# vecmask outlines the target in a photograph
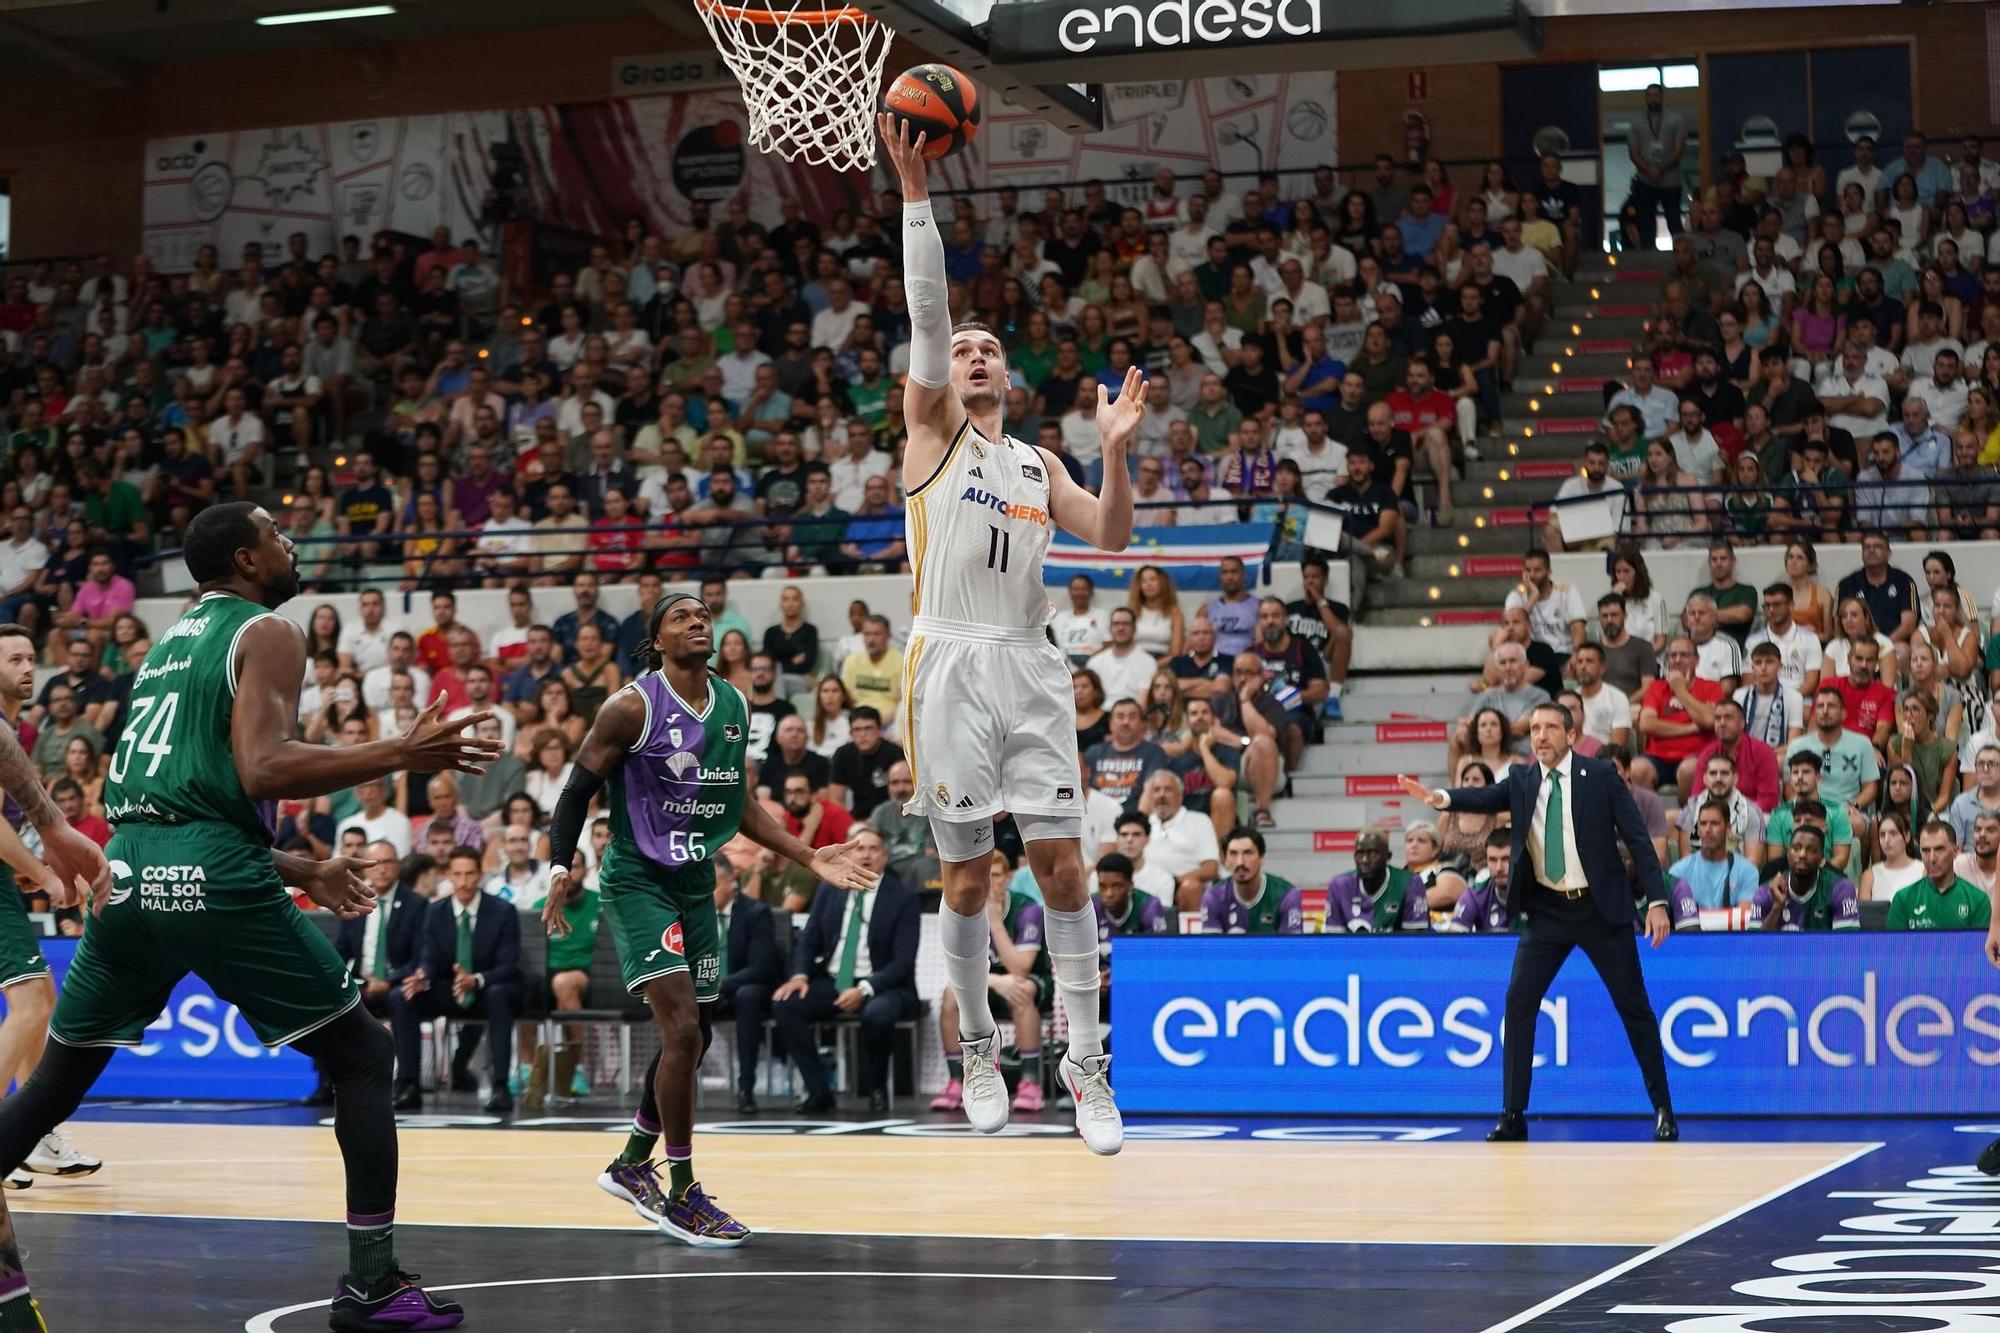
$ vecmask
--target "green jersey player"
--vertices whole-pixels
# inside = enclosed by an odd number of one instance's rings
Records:
[[[35,1141],[74,1111],[119,1046],[137,1046],[184,974],[195,972],[270,1045],[291,1044],[327,1069],[335,1086],[336,1128],[345,1166],[350,1262],[330,1304],[332,1329],[442,1329],[462,1323],[463,1309],[418,1289],[395,1262],[393,1219],[397,1164],[388,1034],[358,1006],[359,994],[324,933],[306,919],[285,889],[288,883],[342,915],[360,915],[374,905],[354,858],[314,862],[271,850],[276,799],[318,796],[395,771],[477,771],[500,747],[462,734],[486,714],[443,724],[434,705],[401,737],[346,747],[307,745],[293,738],[306,654],[302,630],[273,611],[299,591],[293,547],[261,507],[239,502],[204,509],[186,528],[183,553],[200,598],[156,643],[134,678],[128,720],[109,764],[104,801],[115,831],[95,891],[93,913],[50,1023],[50,1045],[28,1086],[0,1106],[0,1170],[19,1164]],[[40,1325],[15,1321],[26,1282],[0,1238],[0,1331]],[[76,874],[78,858],[30,807],[58,875]],[[0,786],[24,800],[8,780],[8,742],[0,742]]]
[[[570,872],[590,801],[607,780],[613,834],[599,873],[601,912],[616,945],[627,990],[645,995],[660,1032],[662,1050],[649,1070],[626,1150],[600,1174],[598,1184],[666,1233],[700,1248],[740,1246],[751,1233],[704,1193],[694,1177],[691,1146],[696,1070],[709,1043],[721,961],[712,858],[739,832],[840,888],[872,886],[875,877],[856,860],[852,842],[813,851],[748,796],[748,704],[737,689],[707,669],[714,638],[712,615],[700,597],[675,593],[654,606],[639,661],[650,669],[604,704],[585,739],[551,824],[551,882],[543,921],[558,939],[569,930],[563,909],[577,890]],[[651,1159],[663,1133],[670,1180],[663,1191]]]

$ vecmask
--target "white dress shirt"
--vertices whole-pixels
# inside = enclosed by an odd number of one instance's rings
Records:
[[[374,976],[373,967],[379,936],[389,928],[390,917],[397,903],[393,887],[381,900],[377,909],[369,914],[365,921],[358,974],[368,976]],[[388,980],[386,976],[377,979]]]
[[[1551,883],[1544,870],[1544,848],[1549,798],[1553,788],[1549,780],[1549,770],[1544,768],[1531,823],[1527,835],[1527,843],[1538,881],[1550,887],[1565,890],[1582,890],[1588,887],[1577,843],[1574,818],[1576,802],[1574,752],[1569,752],[1555,767],[1554,771],[1560,774],[1563,793],[1562,824],[1565,870],[1564,878],[1558,883]]]
[[[829,976],[837,975],[846,947],[850,924],[862,931],[862,942],[857,952],[854,973],[856,985],[861,985],[873,974],[867,932],[878,890],[856,891],[834,890],[842,895],[840,906],[840,926],[827,962]],[[859,922],[852,922],[852,906],[848,896],[851,892],[859,894],[863,905]],[[866,987],[869,994],[873,994],[873,987]]]

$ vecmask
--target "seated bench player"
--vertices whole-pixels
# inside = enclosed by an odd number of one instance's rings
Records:
[[[1324,933],[1385,933],[1397,931],[1428,931],[1430,927],[1426,894],[1408,870],[1389,865],[1389,848],[1386,835],[1374,829],[1363,831],[1356,840],[1354,872],[1334,876],[1328,886]]]
[[[1757,867],[1746,854],[1730,846],[1731,810],[1727,800],[1711,794],[1694,807],[1694,849],[1666,869],[1674,930],[1700,929],[1700,911],[1750,904],[1758,889]],[[1726,762],[1724,756],[1713,756],[1710,763]],[[1752,844],[1753,852],[1762,844]]]
[[[1203,934],[1301,934],[1304,926],[1299,893],[1285,878],[1264,873],[1265,839],[1254,829],[1240,826],[1230,831],[1223,854],[1228,876],[1208,888],[1202,899]]]
[[[1483,868],[1459,898],[1444,929],[1448,933],[1504,933],[1514,928],[1506,901],[1506,887],[1510,879],[1512,834],[1504,828],[1489,833],[1485,844]]]
[[[1118,852],[1107,853],[1096,862],[1095,889],[1091,901],[1098,928],[1100,973],[1100,1017],[1108,1022],[1113,938],[1120,935],[1166,935],[1173,929],[1167,905],[1159,898],[1134,886],[1132,861]]]
[[[1852,881],[1825,864],[1825,833],[1811,824],[1801,824],[1790,833],[1785,869],[1760,888],[1752,899],[1753,915],[1763,930],[1804,931],[1859,929],[1860,922],[1858,894]]]

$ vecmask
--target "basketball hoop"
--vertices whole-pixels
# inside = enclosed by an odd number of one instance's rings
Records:
[[[717,0],[695,0],[695,7],[740,86],[748,115],[750,138],[759,150],[841,171],[870,168],[875,163],[876,143],[873,112],[893,32],[857,7],[800,8],[813,0],[769,0],[769,4],[730,4]]]

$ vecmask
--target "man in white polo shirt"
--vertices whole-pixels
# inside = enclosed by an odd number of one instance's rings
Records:
[[[1176,902],[1179,910],[1197,910],[1205,890],[1219,878],[1219,845],[1209,816],[1185,807],[1183,782],[1177,774],[1162,768],[1148,777],[1138,808],[1151,819],[1151,838],[1146,861],[1173,876],[1176,884]]]

